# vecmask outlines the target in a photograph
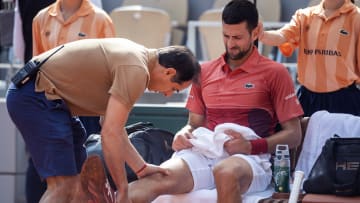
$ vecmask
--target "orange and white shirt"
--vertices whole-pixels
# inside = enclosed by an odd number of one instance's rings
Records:
[[[57,0],[56,2],[38,12],[38,13],[33,20],[33,55],[35,56],[57,46],[68,42],[90,38],[98,38],[115,37],[115,30],[111,19],[105,11],[95,6],[88,0],[83,0],[79,10],[73,15],[65,21],[60,10],[60,0]]]
[[[281,29],[281,33],[285,36],[288,41],[299,45],[298,62],[298,82],[310,90],[316,92],[331,92],[348,86],[355,82],[360,84],[360,9],[350,2],[350,0],[345,0],[344,5],[335,12],[332,16],[328,17],[324,15],[325,11],[321,3],[315,6],[297,10],[293,16],[291,21]]]

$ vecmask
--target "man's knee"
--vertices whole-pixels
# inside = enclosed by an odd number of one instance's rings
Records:
[[[223,161],[218,164],[214,167],[213,171],[215,182],[217,186],[218,187],[223,185],[224,186],[237,185],[236,187],[240,186],[241,190],[244,191],[248,188],[251,182],[252,178],[252,170],[250,166],[245,161],[241,161],[240,162],[238,158],[235,159],[239,162],[235,162],[234,160],[229,160]]]
[[[239,174],[240,176],[239,170],[236,169],[237,167],[226,166],[226,164],[219,164],[215,166],[213,170],[214,177],[217,183],[218,182],[222,182],[235,181],[238,179],[239,179]]]

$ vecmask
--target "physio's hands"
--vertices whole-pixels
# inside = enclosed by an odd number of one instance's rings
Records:
[[[194,146],[190,143],[189,139],[195,138],[190,131],[184,129],[180,131],[175,135],[172,145],[173,150],[176,151],[193,147]]]
[[[228,130],[224,132],[232,138],[224,143],[224,148],[229,155],[238,154],[250,154],[251,152],[251,145],[250,141],[246,140],[242,135],[242,134],[232,130]]]
[[[166,169],[159,166],[158,166],[151,164],[146,163],[146,167],[138,173],[136,174],[138,178],[141,178],[146,176],[151,175],[155,173],[162,173],[164,175],[169,175],[169,171]]]
[[[169,173],[168,169],[162,168],[160,166],[152,165],[154,164],[145,163],[145,167],[142,169],[136,174],[139,179],[156,173],[160,173],[164,175],[169,175]],[[128,194],[128,190],[127,186],[125,187],[123,187],[121,191],[117,190],[119,191],[115,192],[116,196],[116,203],[132,203],[132,202],[129,198]]]

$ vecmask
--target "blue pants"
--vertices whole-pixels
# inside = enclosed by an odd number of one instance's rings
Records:
[[[86,151],[83,145],[86,139],[85,129],[78,118],[72,116],[64,100],[48,100],[43,92],[34,92],[34,78],[26,83],[23,87],[18,88],[11,84],[7,92],[6,98],[7,108],[11,118],[23,136],[27,149],[41,178],[46,178],[52,176],[65,176],[76,175],[81,171],[81,167],[86,158]]]
[[[100,117],[98,116],[80,116],[79,118],[83,125],[86,130],[87,137],[88,136],[92,134],[100,134],[101,128],[99,121],[100,121]]]
[[[297,93],[300,102],[303,108],[304,112],[304,116],[311,116],[315,112],[321,110],[326,110],[331,113],[346,113],[358,116],[360,116],[360,90],[353,84],[349,86],[333,92],[325,93],[319,93],[313,92],[309,90],[303,86],[300,87]]]
[[[26,202],[29,203],[39,203],[40,200],[42,196],[45,192],[47,188],[47,185],[45,181],[42,181],[35,168],[32,161],[31,156],[28,160],[28,167],[26,173],[26,180],[25,184],[26,194]]]

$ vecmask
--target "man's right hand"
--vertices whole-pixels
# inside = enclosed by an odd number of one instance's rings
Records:
[[[184,126],[181,130],[177,132],[174,138],[172,145],[173,150],[175,151],[179,151],[184,149],[188,149],[194,146],[190,143],[189,139],[196,139],[194,135],[193,137],[192,131],[198,127],[203,126],[204,126],[205,120],[205,116],[198,114],[190,112],[189,113],[189,117],[188,124]]]
[[[187,149],[192,147],[194,146],[190,143],[189,139],[195,138],[192,134],[192,133],[185,129],[183,129],[177,133],[174,138],[172,145],[172,147],[174,151],[178,151],[183,149]]]

